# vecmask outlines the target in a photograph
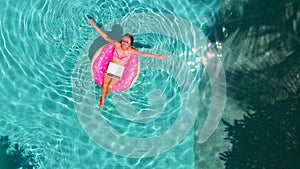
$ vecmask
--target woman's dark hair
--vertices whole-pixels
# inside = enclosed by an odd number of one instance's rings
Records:
[[[131,34],[127,33],[123,35],[123,37],[128,36],[130,38],[131,42],[132,45],[134,41],[134,40],[133,36]]]

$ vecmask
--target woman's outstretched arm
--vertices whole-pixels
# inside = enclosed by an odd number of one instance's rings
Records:
[[[101,35],[104,39],[110,43],[114,44],[119,41],[115,40],[114,40],[109,37],[103,30],[98,27],[92,19],[88,19],[89,24]]]
[[[145,52],[141,52],[137,50],[136,49],[134,53],[140,56],[145,57],[153,58],[162,60],[166,60],[167,58],[166,57],[161,55],[161,56],[156,55],[149,53]]]

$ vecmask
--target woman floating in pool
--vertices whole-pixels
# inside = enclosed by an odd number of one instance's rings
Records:
[[[98,100],[100,101],[99,107],[102,109],[103,108],[105,99],[108,94],[113,91],[122,91],[128,89],[136,79],[138,72],[138,59],[137,55],[144,57],[156,58],[157,59],[166,60],[166,56],[159,56],[145,52],[141,52],[131,47],[134,39],[131,34],[125,34],[121,41],[113,40],[103,31],[96,25],[92,19],[87,20],[93,28],[109,43],[98,50],[92,60],[91,69],[92,75],[95,81],[98,85],[102,86],[102,91],[101,89],[102,96],[100,96]]]

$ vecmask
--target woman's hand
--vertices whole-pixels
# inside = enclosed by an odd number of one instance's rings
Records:
[[[166,60],[167,58],[166,57],[161,55],[162,56],[158,56],[158,59],[162,60]]]
[[[95,27],[96,26],[94,21],[92,19],[88,19],[88,23],[93,27]]]

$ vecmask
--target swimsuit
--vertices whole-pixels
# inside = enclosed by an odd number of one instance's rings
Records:
[[[130,57],[126,56],[120,58],[116,50],[114,50],[113,55],[113,57],[118,59],[126,63],[127,63]]]

